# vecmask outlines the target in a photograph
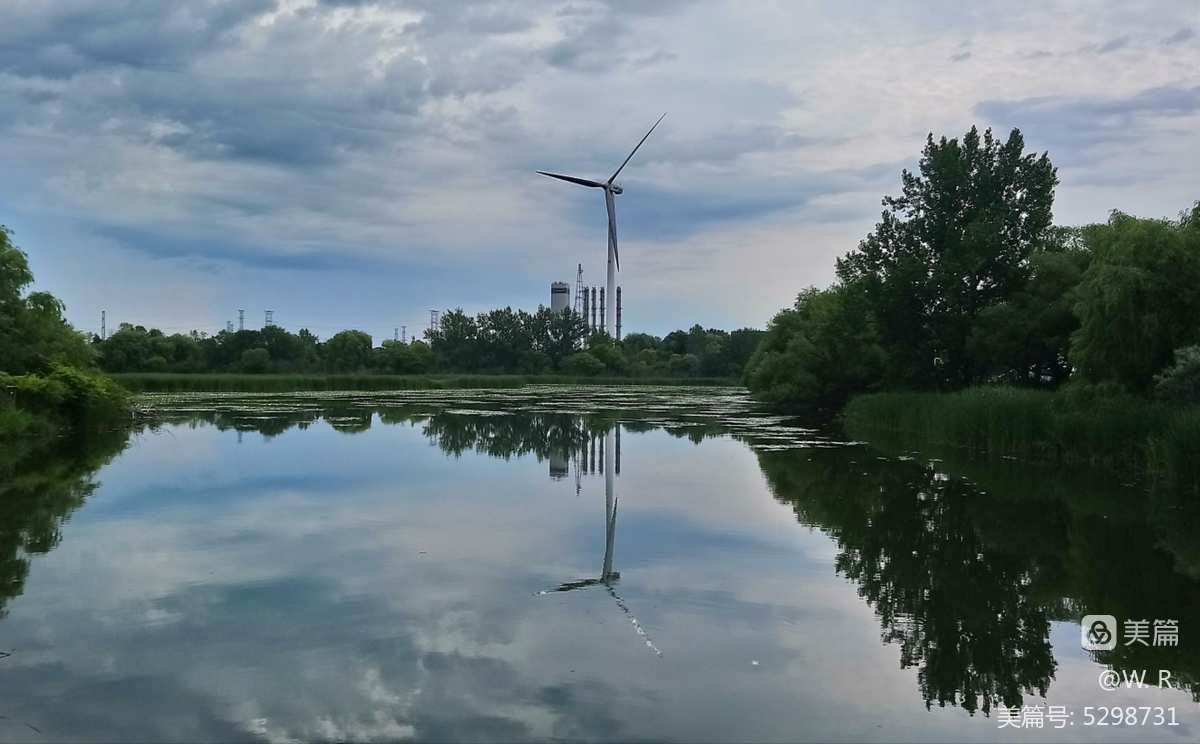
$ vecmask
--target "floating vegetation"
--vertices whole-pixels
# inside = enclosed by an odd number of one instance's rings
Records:
[[[512,417],[564,417],[578,421],[575,427],[585,432],[605,432],[618,422],[626,431],[661,429],[696,442],[711,437],[729,437],[763,450],[846,446],[844,438],[764,408],[741,388],[662,385],[599,386],[553,384],[503,388],[466,388],[387,390],[300,391],[275,393],[217,392],[144,393],[137,398],[149,422],[206,422],[222,427],[240,429],[255,428],[255,421],[269,424],[260,428],[278,433],[292,425],[322,420],[340,431],[357,431],[371,427],[375,413],[384,424],[407,421],[429,425],[435,417],[489,418]]]

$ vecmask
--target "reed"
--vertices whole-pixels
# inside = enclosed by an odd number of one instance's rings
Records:
[[[1197,488],[1200,480],[1200,411],[1126,395],[1098,394],[1082,389],[1050,392],[989,385],[950,393],[901,392],[868,394],[852,399],[842,414],[847,431],[856,438],[868,440],[881,434],[900,435],[910,439],[915,447],[925,444],[960,448],[991,457],[1012,458],[1105,468],[1131,479],[1142,478],[1180,488]]]
[[[312,391],[368,391],[476,388],[480,389],[513,388],[536,384],[601,385],[678,385],[727,386],[738,385],[735,380],[720,378],[667,378],[581,377],[561,375],[477,375],[455,374],[395,375],[213,374],[147,373],[129,373],[112,375],[120,384],[134,392],[254,392],[258,393]]]

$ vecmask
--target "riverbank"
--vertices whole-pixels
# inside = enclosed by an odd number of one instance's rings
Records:
[[[725,378],[696,378],[648,377],[644,378],[553,375],[422,374],[416,375],[346,375],[128,373],[111,375],[115,380],[131,392],[246,392],[251,393],[318,391],[379,391],[392,390],[517,388],[526,385],[562,384],[567,385],[660,385],[721,386],[737,385],[738,381]]]
[[[1142,481],[1171,488],[1200,492],[1200,408],[1171,405],[1130,396],[1090,394],[1086,391],[1047,392],[1003,387],[979,387],[951,393],[890,392],[854,397],[842,412],[846,430],[853,437],[866,440],[901,435],[915,447],[925,444],[957,448],[986,456],[1103,468],[1127,481]]]
[[[44,375],[13,375],[0,373],[0,442],[4,443],[4,453],[14,457],[30,452],[71,431],[107,430],[121,426],[129,420],[130,400],[129,392],[104,375],[67,366],[55,365]]]

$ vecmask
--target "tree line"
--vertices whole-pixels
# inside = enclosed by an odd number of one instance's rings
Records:
[[[344,330],[323,341],[306,328],[294,333],[274,325],[257,330],[225,331],[210,336],[198,332],[171,334],[125,323],[104,340],[94,336],[91,343],[102,368],[107,372],[248,373],[348,373],[415,374],[435,372],[493,374],[565,374],[578,376],[693,377],[739,378],[764,333],[753,329],[727,331],[694,325],[688,330],[676,330],[662,337],[641,333],[630,334],[619,341],[588,327],[581,316],[569,310],[557,313],[543,307],[533,313],[508,307],[471,315],[458,308],[441,313],[438,325],[425,333],[425,339],[407,342],[388,339],[376,347],[370,335],[360,330]]]
[[[1003,142],[973,127],[961,138],[928,138],[916,173],[903,171],[900,195],[884,197],[881,220],[859,245],[836,262],[837,282],[827,288],[802,290],[793,306],[776,314],[745,372],[745,382],[756,396],[778,404],[801,409],[837,408],[856,392],[890,389],[956,389],[989,382],[1053,389],[1067,382],[1109,391],[1200,401],[1200,210],[1200,202],[1176,219],[1143,219],[1114,210],[1106,223],[1075,227],[1053,226],[1052,205],[1058,175],[1047,154],[1028,153],[1017,128]]]

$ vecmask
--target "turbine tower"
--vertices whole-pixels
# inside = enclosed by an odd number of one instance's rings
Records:
[[[604,190],[608,221],[607,288],[607,298],[615,298],[615,271],[619,270],[619,259],[616,226],[615,196],[623,193],[622,187],[614,181],[637,151],[666,115],[665,112],[643,137],[616,171],[606,181],[601,182],[538,170],[539,174],[591,188],[600,188]],[[614,337],[615,315],[615,303],[610,300],[605,309],[604,318],[604,329],[610,337]]]

